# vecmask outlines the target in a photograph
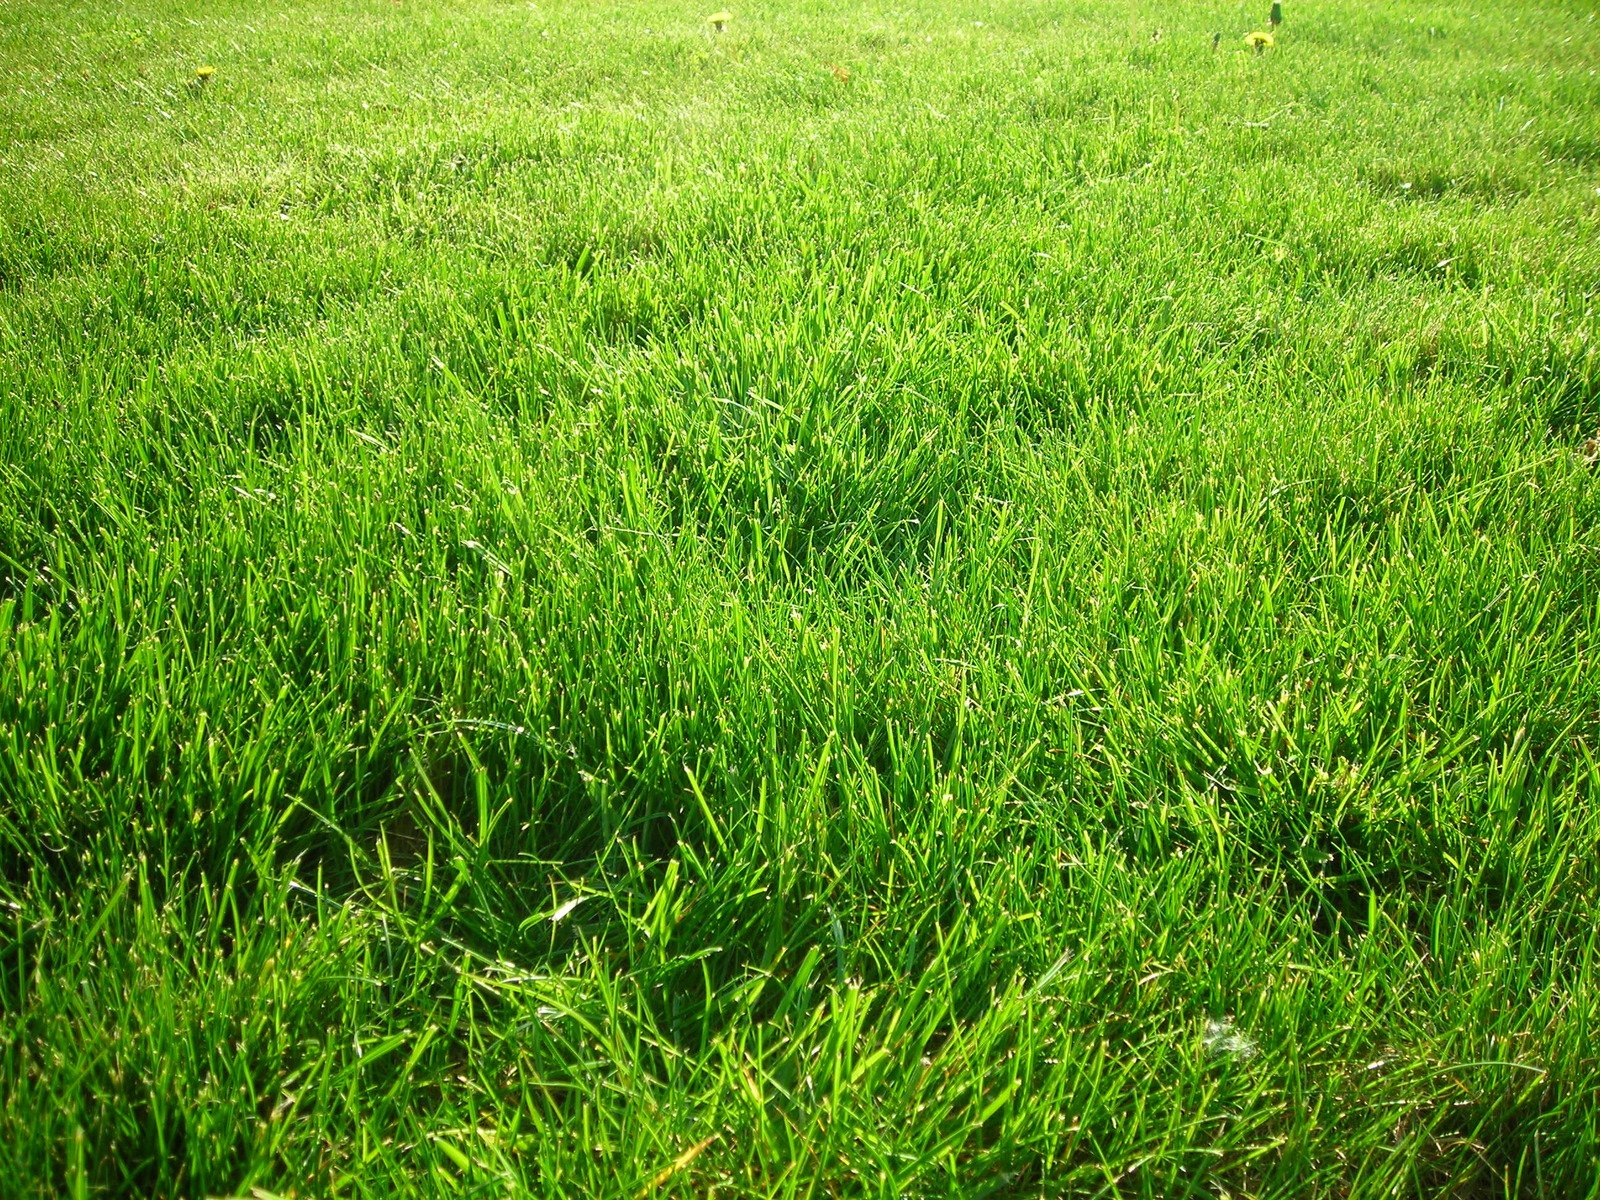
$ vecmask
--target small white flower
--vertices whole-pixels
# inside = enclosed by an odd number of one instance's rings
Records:
[[[1233,1056],[1243,1060],[1253,1058],[1258,1052],[1257,1044],[1250,1038],[1236,1029],[1230,1017],[1219,1020],[1208,1020],[1201,1040],[1208,1054]]]

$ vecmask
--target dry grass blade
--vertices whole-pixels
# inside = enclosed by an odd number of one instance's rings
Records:
[[[642,1197],[659,1188],[687,1167],[717,1140],[717,1135],[713,1134],[690,1146],[654,1175],[638,1194]]]

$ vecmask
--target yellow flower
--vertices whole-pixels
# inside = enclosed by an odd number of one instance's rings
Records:
[[[705,21],[718,33],[723,32],[727,24],[732,18],[731,12],[725,10],[709,15]]]
[[[1243,42],[1254,50],[1259,55],[1276,43],[1272,34],[1264,31],[1253,31],[1244,36]]]
[[[215,74],[216,70],[215,66],[206,65],[196,68],[196,78],[198,82],[203,83],[208,82]]]

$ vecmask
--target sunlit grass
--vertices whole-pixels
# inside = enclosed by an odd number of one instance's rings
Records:
[[[385,1196],[1593,1196],[1600,1149],[1596,636],[1600,629],[1600,350],[1600,29],[1585,6],[1347,2],[1289,8],[1260,55],[1246,41],[1268,8],[1063,4],[781,5],[715,14],[679,5],[317,0],[289,7],[0,5],[0,1195]]]

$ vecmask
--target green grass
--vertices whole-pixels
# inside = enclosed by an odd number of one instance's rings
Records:
[[[1244,47],[1267,3],[755,3],[718,36],[682,4],[311,0],[280,4],[0,0],[0,1194],[7,1196],[490,1196],[1593,1197],[1600,1194],[1600,478],[1581,450],[1600,422],[1600,33],[1590,4],[1340,0],[1292,5],[1271,52]]]

